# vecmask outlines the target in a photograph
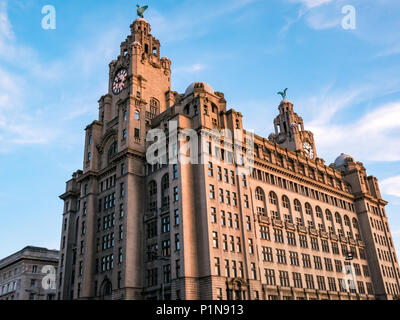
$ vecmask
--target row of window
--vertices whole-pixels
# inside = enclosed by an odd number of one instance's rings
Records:
[[[228,190],[224,190],[220,188],[219,191],[218,196],[219,194],[219,201],[220,203],[224,203],[227,205],[231,205],[232,203],[232,206],[237,207],[238,203],[237,195],[236,192],[232,192]],[[216,199],[215,190],[215,189],[214,185],[210,185],[209,188],[209,195],[212,200]]]
[[[147,270],[146,281],[147,279],[147,284],[149,287],[156,286],[159,284],[158,273],[158,268],[154,268]],[[172,265],[168,264],[162,266],[162,271],[163,277],[162,282],[163,284],[167,284],[171,283],[171,266]],[[177,277],[179,277],[180,267],[179,260],[177,260],[176,263],[176,271]]]
[[[359,225],[357,219],[353,218],[351,224],[349,216],[344,215],[343,222],[341,216],[338,212],[335,212],[334,218],[336,223],[339,225],[338,229],[340,233],[344,234],[343,229],[343,224],[349,228],[348,234],[352,236],[352,227],[359,233]],[[329,231],[335,232],[333,216],[329,209],[325,209],[325,217],[320,206],[315,207],[316,218],[320,219],[318,225],[321,230],[326,230],[325,224],[325,220],[331,222],[331,226],[328,227]],[[270,205],[273,205],[274,210],[271,210],[271,215],[277,219],[281,219],[278,198],[275,192],[271,191],[269,194],[269,201]],[[293,223],[293,219],[291,209],[291,204],[289,199],[286,195],[282,195],[282,207],[286,209],[288,214],[284,214],[284,220]],[[312,206],[307,201],[304,206],[306,215],[310,216],[311,221],[308,221],[309,226],[314,227],[317,225]],[[302,206],[299,200],[295,198],[294,203],[294,211],[299,213],[300,217],[296,217],[297,223],[304,225],[304,219]],[[256,200],[264,201],[265,198],[264,190],[260,187],[257,187],[255,193]],[[257,213],[259,214],[266,215],[266,206],[264,202],[264,208],[257,207]]]
[[[335,291],[345,292],[349,291],[355,293],[363,294],[367,293],[373,295],[373,290],[372,283],[368,282],[364,285],[364,281],[357,281],[357,283],[353,280],[339,279],[332,277],[327,277],[327,282],[325,276],[315,276],[311,274],[303,274],[296,272],[292,272],[291,280],[288,271],[278,270],[277,275],[274,269],[264,269],[264,273],[266,284],[274,286],[279,285],[282,287],[287,287],[302,288]],[[277,276],[279,280],[279,284],[277,281]]]
[[[230,172],[228,169],[224,168],[222,173],[222,169],[221,166],[217,166],[217,175],[218,181],[223,181],[226,183],[231,183],[229,184],[235,185],[236,183],[235,179],[235,175],[234,171],[230,170]],[[212,162],[209,162],[208,165],[208,176],[210,177],[214,177],[214,167]]]
[[[319,191],[310,188],[294,182],[286,180],[285,178],[278,177],[272,174],[256,169],[254,169],[252,174],[253,178],[266,183],[273,185],[278,186],[285,189],[322,202],[339,207],[343,209],[355,212],[355,209],[353,204],[349,202],[342,200]]]
[[[243,279],[244,277],[244,272],[243,263],[242,261],[228,260],[224,260],[224,268],[225,276],[234,278],[239,277]],[[216,257],[214,259],[214,271],[215,275],[220,276],[222,275],[221,272],[220,258]]]
[[[305,234],[298,234],[298,242],[300,247],[305,248],[309,248],[309,242],[310,244],[310,248],[313,250],[319,251],[321,246],[322,251],[329,253],[330,251],[329,241],[325,239],[319,239],[315,237],[310,236],[308,241],[308,236]],[[342,243],[341,248],[342,255],[347,257],[350,252],[353,258],[358,258],[356,247],[352,246],[348,246]],[[260,239],[271,241],[270,228],[267,226],[260,226]],[[297,238],[295,232],[287,231],[286,236],[287,244],[293,246],[297,246]],[[284,235],[283,230],[274,228],[274,241],[278,243],[284,243]],[[333,254],[340,254],[339,249],[339,245],[336,241],[331,241],[331,249]],[[365,249],[360,247],[358,249],[360,259],[366,259]]]
[[[273,252],[273,248],[262,246],[262,258],[264,262],[268,262],[282,264],[288,264],[287,255],[285,250],[281,249],[276,249],[276,261],[274,258]],[[299,252],[289,251],[289,259],[290,265],[296,266],[300,266],[300,259]],[[301,266],[305,268],[312,268],[312,264],[311,255],[309,254],[302,253],[301,256],[302,263]],[[313,256],[314,268],[317,270],[323,270],[322,258],[318,256]],[[332,259],[324,257],[325,271],[333,271]],[[343,272],[343,268],[341,260],[334,259],[336,272]],[[354,269],[354,273],[361,276],[361,269],[359,264],[355,263],[353,265]],[[365,277],[369,277],[369,271],[367,265],[363,265],[363,273]],[[345,264],[350,265],[346,260]]]

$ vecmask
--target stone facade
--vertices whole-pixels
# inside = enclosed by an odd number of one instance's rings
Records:
[[[304,129],[303,120],[294,111],[291,101],[283,100],[278,107],[279,113],[274,122],[275,132],[267,139],[243,130],[241,113],[228,108],[223,93],[214,91],[208,84],[201,82],[192,83],[183,95],[171,90],[171,61],[167,58],[160,58],[160,44],[150,33],[150,25],[141,17],[131,25],[131,33],[121,45],[120,56],[110,63],[109,92],[99,100],[99,118],[86,128],[83,170],[76,171],[68,182],[63,196],[64,206],[59,272],[59,299],[363,299],[392,299],[399,294],[399,268],[384,208],[387,203],[381,197],[376,177],[367,176],[363,164],[344,154],[328,167],[318,156],[313,134]],[[196,164],[173,160],[185,156],[194,159]],[[170,162],[150,162],[148,155]],[[165,142],[166,149],[152,148]],[[157,137],[147,136],[150,131]],[[228,130],[221,136],[222,129]]]
[[[56,284],[52,283],[52,288],[48,286],[43,287],[42,282],[49,271],[52,272],[52,281],[54,282],[56,278],[58,263],[59,252],[55,250],[50,250],[43,248],[28,246],[20,251],[0,260],[0,300],[56,300]],[[53,271],[49,270],[54,267]]]

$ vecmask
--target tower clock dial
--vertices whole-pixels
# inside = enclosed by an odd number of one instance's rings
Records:
[[[112,86],[112,92],[116,95],[117,95],[123,90],[125,85],[125,81],[128,75],[128,74],[127,70],[123,68],[119,70],[114,78]]]
[[[304,142],[303,145],[303,149],[307,156],[312,160],[314,157],[314,151],[312,147],[309,142]]]

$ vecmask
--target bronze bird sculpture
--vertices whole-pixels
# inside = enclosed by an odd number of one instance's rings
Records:
[[[286,98],[286,93],[288,89],[287,87],[283,92],[278,92],[277,94],[282,96],[282,100],[285,100]]]
[[[140,7],[141,6],[137,5],[137,14],[140,18],[144,18],[143,14],[148,8],[148,6],[144,6]]]

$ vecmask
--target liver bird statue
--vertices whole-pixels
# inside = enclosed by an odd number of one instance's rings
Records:
[[[282,96],[282,100],[285,100],[286,99],[286,95],[288,88],[287,88],[282,92],[278,92],[277,94]]]
[[[140,18],[144,18],[143,14],[148,8],[148,6],[144,6],[140,7],[141,6],[137,5],[137,14]]]

